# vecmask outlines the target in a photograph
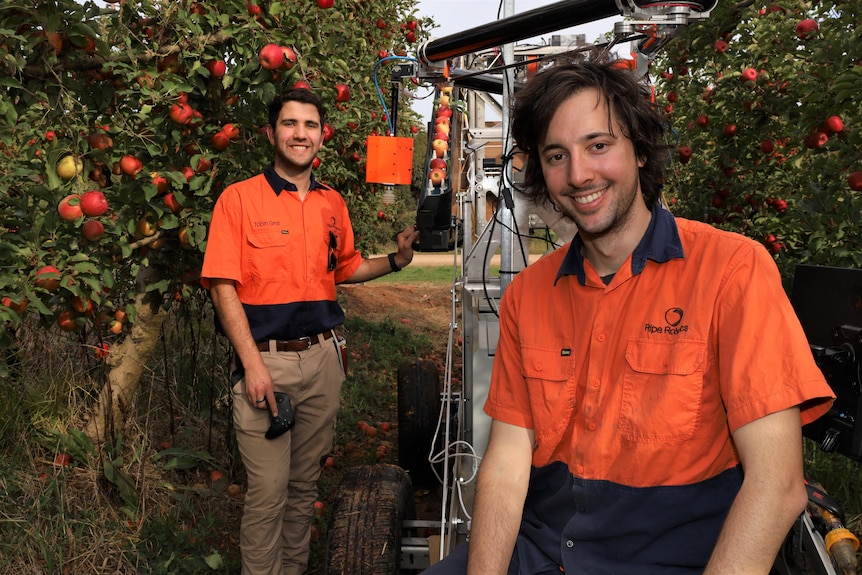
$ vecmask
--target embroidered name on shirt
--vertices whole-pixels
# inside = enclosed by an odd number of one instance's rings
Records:
[[[257,221],[251,223],[255,228],[276,227],[280,227],[280,221]],[[286,233],[286,230],[282,230],[282,233]]]

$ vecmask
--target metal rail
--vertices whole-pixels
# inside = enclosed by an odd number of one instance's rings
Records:
[[[426,65],[482,50],[597,20],[620,15],[620,11],[614,0],[564,0],[559,2],[505,18],[427,42],[420,46],[417,52],[418,59]]]

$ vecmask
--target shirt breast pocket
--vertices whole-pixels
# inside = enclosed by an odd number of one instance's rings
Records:
[[[262,282],[275,281],[292,272],[291,268],[289,248],[289,236],[278,230],[268,231],[247,232],[248,252],[245,262],[248,267],[248,272],[256,279]]]
[[[677,444],[692,437],[700,421],[706,346],[705,341],[689,340],[669,342],[658,342],[639,339],[629,340],[626,352],[626,360],[619,425],[620,432],[625,439],[636,443],[653,444]]]
[[[571,356],[562,356],[560,348],[550,349],[522,346],[522,368],[528,391],[534,430],[537,436],[547,436],[556,432],[558,427],[564,426],[568,418],[563,416],[572,409],[574,400],[573,393],[567,384],[574,370],[574,361]]]

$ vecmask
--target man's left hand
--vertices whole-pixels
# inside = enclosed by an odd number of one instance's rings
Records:
[[[414,242],[418,241],[419,233],[418,226],[414,225],[410,225],[397,235],[398,252],[397,261],[399,267],[405,267],[412,261],[414,252],[413,247]]]

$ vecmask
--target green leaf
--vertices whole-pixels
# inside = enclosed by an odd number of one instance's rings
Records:
[[[203,558],[204,561],[210,569],[215,570],[222,568],[224,565],[224,558],[218,553],[216,552],[212,554]]]

